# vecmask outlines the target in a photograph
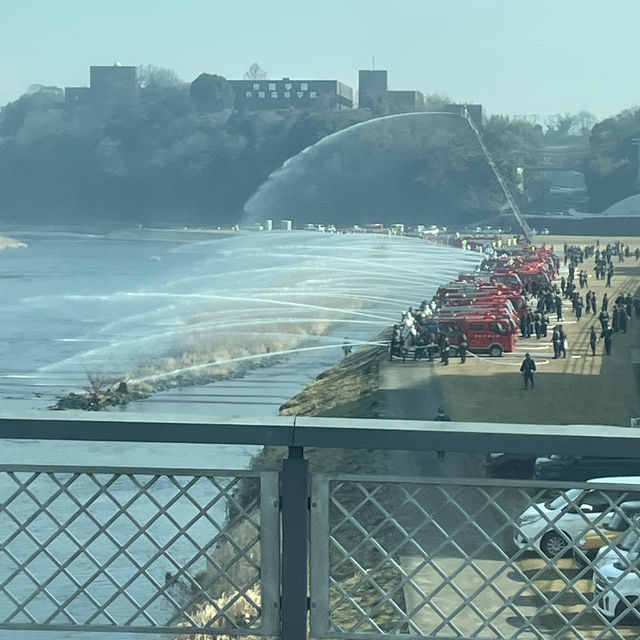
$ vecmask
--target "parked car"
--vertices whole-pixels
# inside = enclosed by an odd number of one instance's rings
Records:
[[[584,481],[590,478],[606,476],[614,472],[620,475],[633,475],[640,474],[640,458],[616,458],[600,456],[577,456],[549,455],[551,456],[537,458],[534,467],[534,478],[540,480],[565,480]]]
[[[573,556],[576,563],[581,566],[591,565],[598,555],[600,550],[610,550],[612,546],[617,544],[630,529],[637,531],[640,524],[640,501],[624,502],[617,506],[610,520],[600,525],[596,525],[593,530],[587,532],[577,543],[573,548]],[[613,550],[613,561],[619,557]]]
[[[574,541],[578,540],[596,525],[603,525],[609,522],[615,512],[614,503],[619,502],[640,500],[640,476],[618,476],[589,479],[587,483],[596,483],[620,485],[638,485],[638,491],[607,489],[573,488],[565,491],[554,499],[546,502],[533,505],[526,509],[515,522],[514,543],[518,549],[533,549],[541,552],[548,557],[555,557],[566,553]]]
[[[597,609],[608,619],[620,618],[622,622],[632,617],[637,621],[640,616],[640,538],[636,538],[634,545],[624,554],[618,554],[617,559],[602,565],[594,572],[593,583]]]
[[[610,547],[603,547],[597,551],[596,558],[590,563],[595,573],[605,565],[614,563],[621,558],[624,559],[630,551],[634,549],[639,544],[640,538],[640,521],[635,525],[628,528],[617,541],[616,544]]]
[[[531,479],[533,476],[535,457],[526,454],[506,453],[490,453],[485,456],[484,465],[486,473],[489,477],[505,478]]]

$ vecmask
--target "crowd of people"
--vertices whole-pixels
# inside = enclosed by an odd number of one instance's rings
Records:
[[[640,297],[629,292],[618,294],[611,304],[608,293],[604,291],[599,305],[597,294],[588,287],[589,273],[583,266],[585,260],[593,255],[595,280],[606,280],[605,287],[610,287],[615,272],[614,258],[621,262],[633,255],[636,260],[640,259],[640,247],[632,252],[629,246],[619,241],[601,248],[598,241],[595,245],[584,247],[564,245],[564,263],[567,268],[567,276],[562,276],[559,284],[552,283],[542,288],[533,313],[529,308],[521,322],[522,337],[531,337],[534,331],[537,339],[547,336],[548,314],[555,311],[557,324],[553,327],[551,339],[555,359],[567,357],[568,341],[563,325],[563,300],[569,300],[577,323],[586,314],[599,322],[599,332],[593,324],[589,329],[589,348],[591,355],[595,358],[599,339],[603,341],[604,355],[611,356],[613,338],[616,333],[626,333],[629,323],[634,313],[637,320],[640,316]],[[533,374],[536,364],[527,352],[520,369],[524,379],[524,388],[533,387]],[[584,299],[581,292],[587,289]]]
[[[414,360],[426,359],[430,363],[439,356],[441,363],[448,366],[450,357],[454,351],[459,356],[462,363],[466,362],[467,346],[467,336],[463,333],[456,337],[458,344],[452,345],[450,336],[440,330],[431,320],[438,306],[435,297],[429,302],[423,300],[419,308],[415,309],[411,307],[402,313],[401,322],[393,326],[390,347],[390,357],[397,356],[406,359],[411,347]]]
[[[603,355],[611,355],[613,339],[617,333],[626,333],[633,316],[640,318],[640,296],[624,291],[611,300],[607,291],[600,296],[588,286],[591,277],[584,261],[593,257],[595,280],[606,280],[605,287],[611,288],[615,272],[614,261],[622,262],[631,257],[640,258],[640,248],[634,250],[620,241],[601,247],[598,240],[595,244],[584,247],[564,245],[563,257],[567,272],[557,281],[538,284],[535,293],[524,291],[525,303],[519,311],[519,327],[522,338],[550,339],[553,349],[553,359],[566,358],[569,347],[567,333],[564,326],[567,300],[576,323],[589,316],[598,323],[589,327],[589,353],[596,356],[598,342],[603,341]],[[393,327],[390,354],[406,358],[411,346],[414,360],[425,358],[432,363],[438,356],[443,365],[448,365],[451,355],[459,356],[461,364],[466,361],[468,342],[465,334],[456,337],[457,344],[452,344],[449,336],[439,330],[432,319],[438,308],[437,298],[430,301],[424,300],[418,308],[410,308],[402,314],[400,322]],[[533,374],[536,364],[528,353],[520,368],[525,380],[525,388],[533,387]],[[555,324],[549,319],[555,315]]]

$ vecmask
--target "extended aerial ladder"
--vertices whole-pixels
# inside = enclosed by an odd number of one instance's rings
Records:
[[[465,118],[472,130],[475,134],[491,168],[505,196],[506,200],[516,219],[527,241],[531,241],[533,233],[520,210],[508,186],[502,177],[499,170],[487,148],[483,140],[480,132],[476,124],[469,114],[465,105],[461,112],[462,117]]]

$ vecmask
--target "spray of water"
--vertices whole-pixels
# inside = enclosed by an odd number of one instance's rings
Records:
[[[380,239],[372,236],[316,235],[300,231],[287,234],[250,234],[186,248],[203,257],[195,261],[190,273],[177,273],[162,286],[84,295],[72,294],[33,301],[33,304],[60,304],[104,316],[104,322],[82,344],[86,347],[40,369],[46,379],[68,372],[101,371],[147,390],[207,382],[226,376],[236,376],[253,367],[314,351],[335,353],[336,361],[342,357],[343,337],[349,333],[352,344],[365,344],[398,319],[402,310],[432,296],[439,283],[476,264],[479,256],[409,238]]]
[[[305,161],[326,147],[349,137],[362,130],[372,131],[378,129],[389,121],[412,123],[431,122],[435,118],[444,118],[448,120],[460,120],[460,115],[449,112],[419,112],[389,115],[357,123],[349,127],[324,137],[314,144],[310,145],[294,156],[286,160],[281,167],[269,175],[267,179],[249,199],[244,206],[244,223],[248,225],[273,217],[275,212],[281,211],[279,194],[284,191],[284,187],[302,171]],[[269,203],[270,198],[274,200],[274,205]]]

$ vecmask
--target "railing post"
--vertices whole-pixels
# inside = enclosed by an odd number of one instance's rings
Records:
[[[307,630],[308,590],[308,531],[309,527],[308,490],[309,477],[308,472],[308,463],[303,456],[303,447],[290,446],[288,458],[283,460],[282,471],[281,503],[282,507],[282,589],[281,612],[281,640],[304,640],[308,637]]]

